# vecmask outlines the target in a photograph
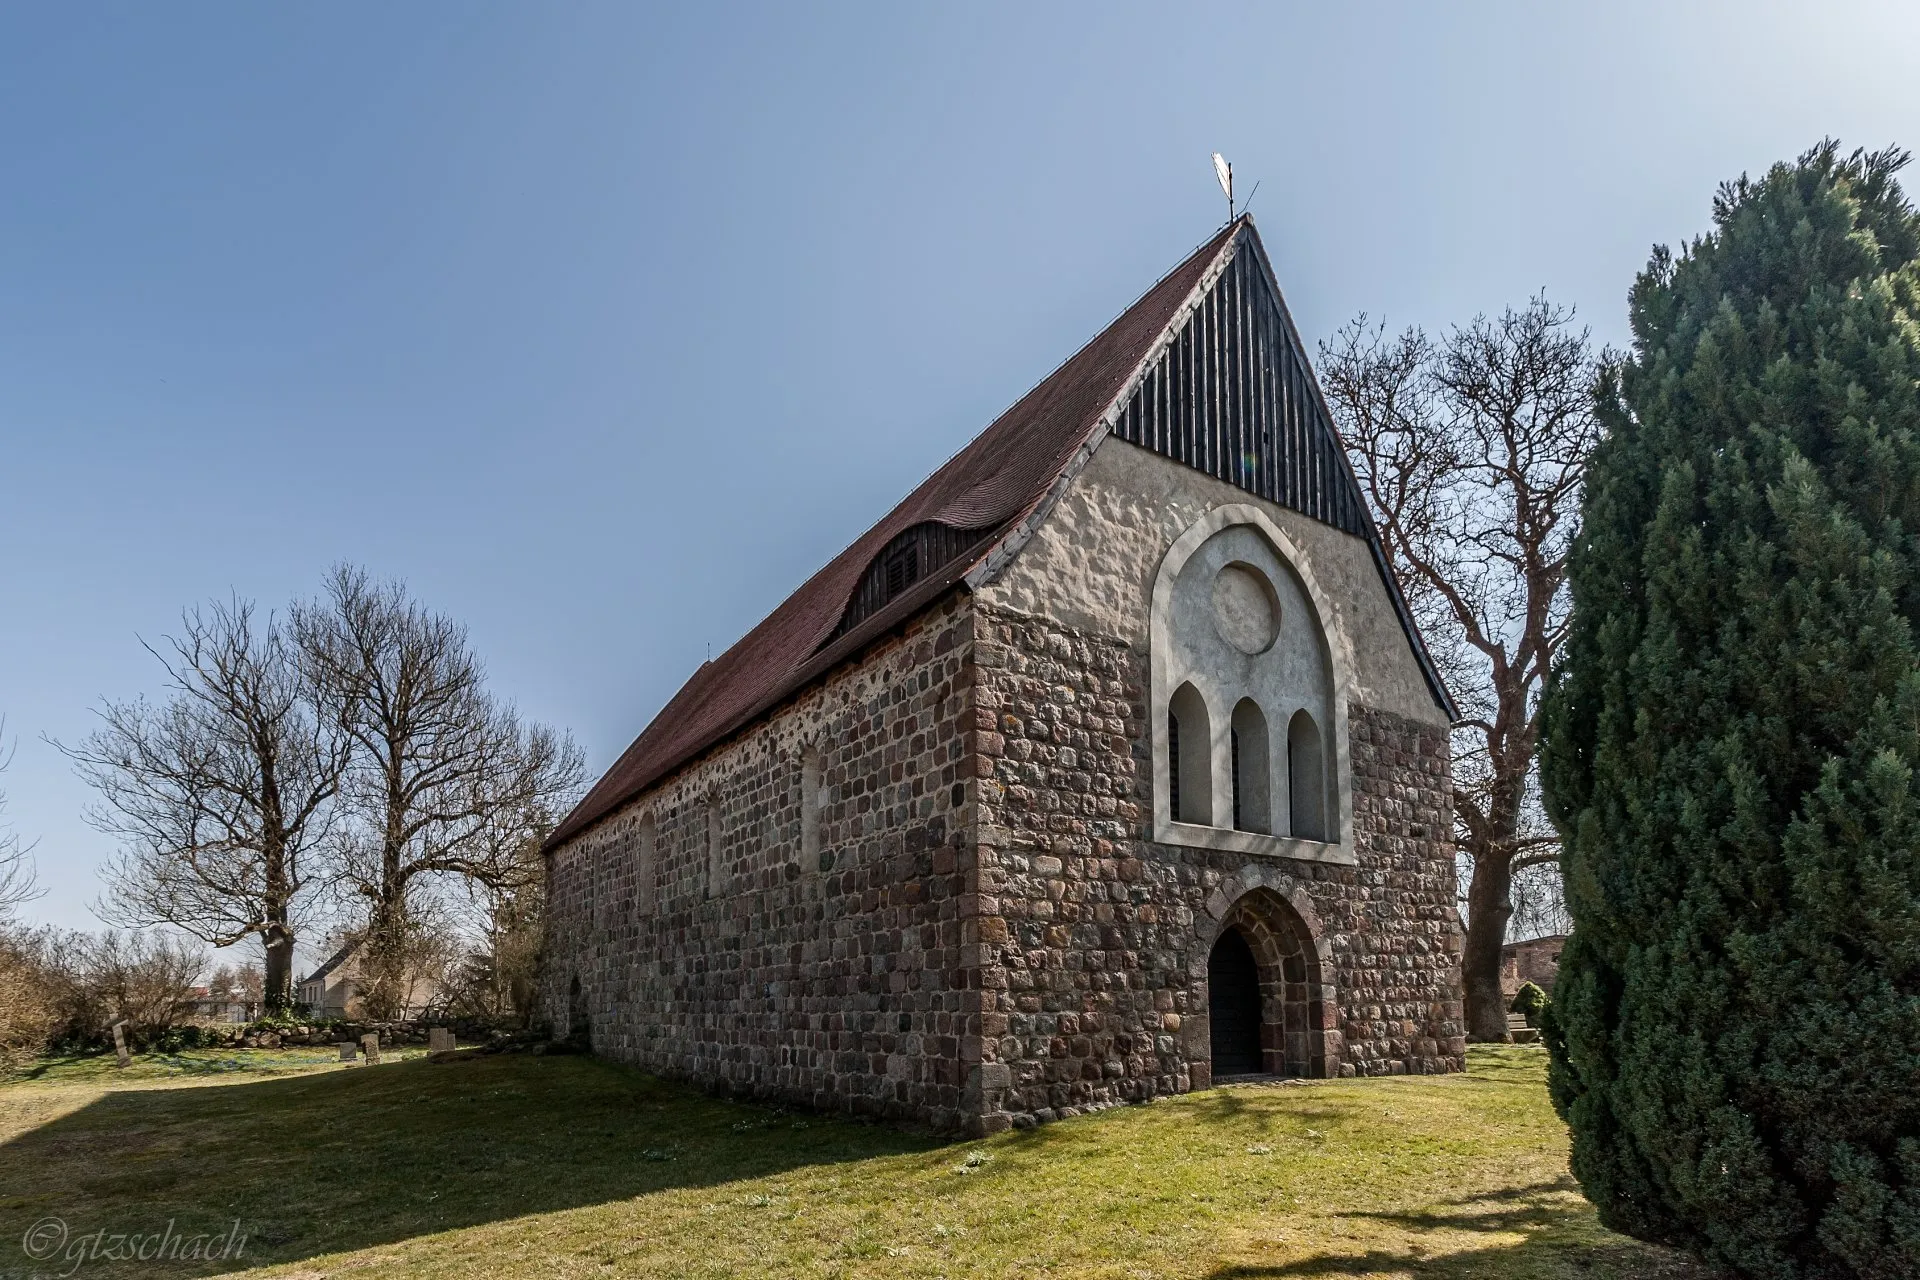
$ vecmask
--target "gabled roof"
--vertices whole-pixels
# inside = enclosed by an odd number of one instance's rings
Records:
[[[976,586],[1009,560],[1110,430],[1365,537],[1440,706],[1455,714],[1388,570],[1370,520],[1280,297],[1249,217],[1241,216],[1207,241],[1078,352],[1018,401],[870,530],[814,576],[728,651],[702,665],[548,839],[548,851],[586,829],[701,752],[728,738],[963,582]],[[1180,351],[1194,347],[1188,323],[1224,278],[1233,285],[1236,309],[1254,306],[1253,290],[1269,293],[1275,341],[1285,344],[1301,387],[1293,432],[1319,461],[1312,494],[1338,488],[1338,502],[1327,512],[1322,498],[1301,502],[1292,488],[1257,485],[1147,439],[1156,417],[1140,410],[1140,391],[1180,370]],[[953,541],[968,548],[868,613],[849,610],[877,557],[909,532],[931,523],[971,535]],[[1249,286],[1250,260],[1263,278]]]
[[[335,953],[318,968],[294,985],[302,985],[327,978],[359,948],[360,942],[357,938],[346,942],[337,949]]]

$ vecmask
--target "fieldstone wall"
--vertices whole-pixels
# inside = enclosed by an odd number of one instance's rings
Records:
[[[727,1091],[983,1133],[1211,1084],[1207,958],[1224,928],[1246,933],[1260,973],[1261,1057],[1267,1068],[1317,1076],[1459,1071],[1464,1064],[1448,735],[1361,540],[1266,503],[1326,598],[1316,607],[1337,660],[1351,798],[1351,848],[1278,841],[1155,842],[1148,607],[1168,547],[1207,512],[1250,496],[1124,442],[1107,441],[1000,578],[935,605],[905,630],[552,854],[543,1008],[559,1035],[585,1033],[596,1052]]]
[[[1152,843],[1147,654],[1123,641],[976,602],[971,768],[978,778],[977,917],[966,922],[982,1005],[962,1046],[969,1070],[969,1125],[988,1132],[1211,1083],[1205,982],[1208,951],[1232,911],[1252,892],[1285,903],[1309,938],[1315,972],[1309,993],[1316,1068],[1331,1075],[1455,1071],[1463,1067],[1448,751],[1445,729],[1356,704],[1349,706],[1357,866],[1278,859]]]
[[[1465,1022],[1459,970],[1464,931],[1458,913],[1449,740],[1445,730],[1388,713],[1357,706],[1350,709],[1355,839],[1361,865],[1330,879],[1343,885],[1339,911],[1321,909],[1340,968],[1340,999],[1348,1063],[1361,1075],[1449,1072],[1465,1070]]]
[[[595,1051],[665,1075],[706,1083],[724,1091],[956,1127],[965,1086],[960,1049],[965,989],[960,914],[971,849],[964,833],[963,739],[970,716],[970,602],[957,595],[760,725],[692,764],[552,854],[543,1008],[558,1035],[585,1030]],[[802,798],[803,760],[808,749],[819,751],[817,805]],[[805,821],[817,822],[817,844],[802,832]]]

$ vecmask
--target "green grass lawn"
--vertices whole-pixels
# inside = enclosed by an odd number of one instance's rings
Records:
[[[1565,1134],[1543,1095],[1544,1058],[1536,1047],[1475,1047],[1468,1075],[1229,1087],[971,1142],[918,1138],[887,1128],[719,1101],[594,1058],[511,1055],[342,1067],[331,1050],[213,1051],[141,1058],[122,1072],[108,1058],[47,1063],[35,1077],[0,1087],[0,1275],[181,1276],[246,1271],[289,1276],[908,1276],[1574,1278],[1704,1277],[1681,1259],[1605,1232],[1567,1173]],[[242,1256],[208,1264],[78,1257],[75,1248],[107,1253],[117,1232],[213,1238],[235,1220],[245,1237]],[[61,1239],[49,1217],[64,1223],[66,1249],[37,1264],[22,1250]]]

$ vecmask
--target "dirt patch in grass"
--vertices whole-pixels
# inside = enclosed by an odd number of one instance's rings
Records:
[[[142,1076],[55,1069],[0,1089],[0,1275],[29,1265],[20,1248],[30,1225],[57,1216],[73,1241],[97,1232],[212,1236],[237,1221],[245,1252],[210,1264],[89,1258],[77,1275],[187,1276],[268,1267],[276,1275],[551,1276],[1394,1277],[1403,1280],[1706,1277],[1683,1260],[1605,1232],[1567,1173],[1565,1134],[1546,1102],[1537,1048],[1476,1048],[1469,1075],[1223,1088],[968,1143],[932,1140],[877,1126],[720,1101],[593,1058],[503,1056],[449,1063],[247,1062],[214,1070],[148,1061]]]

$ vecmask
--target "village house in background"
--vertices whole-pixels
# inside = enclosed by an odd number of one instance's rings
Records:
[[[244,988],[233,986],[216,989],[212,986],[202,985],[191,988],[184,1010],[187,1021],[209,1024],[246,1024],[259,1015],[259,1001],[250,998]]]
[[[297,984],[295,999],[315,1017],[360,1018],[366,1016],[362,998],[364,989],[360,965],[362,942],[357,938],[349,938],[336,943],[325,961]],[[407,975],[408,986],[402,1016],[414,1016],[434,1007],[443,987],[437,975],[417,969]]]
[[[549,920],[541,1003],[557,1034],[588,1038],[596,1052],[724,1089],[986,1133],[1192,1088],[1232,1075],[1344,1076],[1459,1071],[1464,1059],[1448,737],[1455,710],[1410,619],[1251,220],[1239,217],[1203,246],[728,651],[700,668],[548,841]]]
[[[322,964],[297,984],[296,1001],[316,1017],[353,1017],[359,1014],[358,966],[353,959],[361,944],[356,940],[347,940],[337,946]]]
[[[1562,934],[1509,943],[1502,947],[1501,987],[1504,996],[1509,1002],[1526,983],[1531,982],[1550,995],[1553,991],[1561,953],[1568,939]]]

